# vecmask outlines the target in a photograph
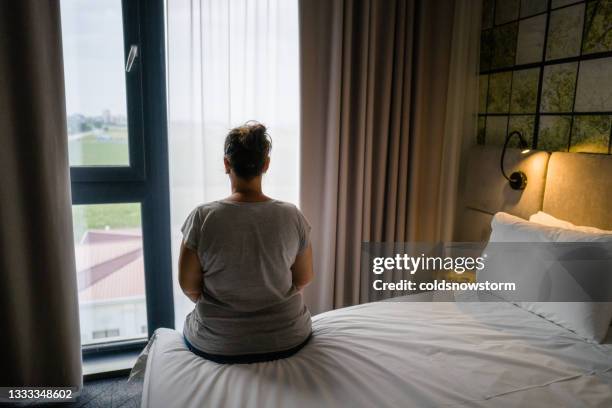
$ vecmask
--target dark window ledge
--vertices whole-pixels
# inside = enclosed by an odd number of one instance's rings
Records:
[[[83,352],[83,377],[85,382],[103,378],[109,378],[128,375],[138,356],[146,344],[144,340],[131,343],[101,345],[84,347]]]

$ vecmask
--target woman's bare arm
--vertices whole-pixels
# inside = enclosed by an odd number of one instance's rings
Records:
[[[313,280],[314,276],[312,260],[312,248],[309,244],[308,247],[298,254],[291,268],[292,274],[292,283],[297,289],[301,291],[305,287]]]
[[[187,297],[195,303],[201,294],[203,282],[203,273],[197,253],[193,250],[185,246],[183,241],[181,245],[179,257],[179,283],[181,288]]]

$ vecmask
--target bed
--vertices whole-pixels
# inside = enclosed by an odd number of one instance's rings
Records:
[[[396,301],[365,304],[320,314],[313,318],[313,337],[310,343],[296,355],[286,360],[248,365],[221,365],[196,357],[186,347],[180,333],[167,329],[159,329],[136,365],[134,376],[140,376],[145,366],[142,407],[329,407],[336,406],[359,407],[509,407],[612,406],[612,343],[594,344],[581,339],[565,329],[509,303],[427,302]]]
[[[566,329],[508,302],[477,302],[467,293],[446,294],[452,301],[425,302],[430,293],[365,304],[336,310],[313,316],[313,338],[297,355],[285,360],[247,365],[219,365],[195,356],[186,348],[181,333],[168,329],[157,330],[135,365],[131,378],[143,378],[142,407],[467,407],[612,407],[612,329],[602,344],[587,341]],[[612,224],[608,206],[612,192],[612,159],[604,156],[537,153],[523,160],[515,153],[509,156],[510,165],[528,172],[530,183],[523,193],[508,190],[504,181],[483,169],[497,164],[500,152],[477,147],[472,153],[476,167],[468,169],[467,197],[463,197],[462,230],[458,237],[463,241],[486,240],[492,213],[502,210],[524,217],[543,209],[551,214],[579,224],[611,229]]]

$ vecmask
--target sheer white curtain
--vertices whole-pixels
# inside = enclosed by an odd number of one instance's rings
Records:
[[[181,239],[180,226],[190,210],[199,204],[229,196],[229,183],[223,167],[223,143],[227,130],[248,120],[257,120],[267,125],[273,141],[270,169],[264,178],[264,192],[274,198],[297,203],[299,190],[299,65],[297,0],[167,0],[167,51],[171,216],[173,239],[175,311],[177,330],[182,328],[184,317],[193,307],[177,285],[176,259]]]

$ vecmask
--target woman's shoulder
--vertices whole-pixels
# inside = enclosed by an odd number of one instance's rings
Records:
[[[192,210],[192,214],[197,214],[199,218],[204,219],[208,214],[212,213],[219,208],[220,208],[221,204],[220,201],[210,201],[212,202],[203,203],[198,205]]]
[[[290,210],[296,210],[297,208],[297,206],[295,204],[288,202],[280,200],[275,199],[271,199],[270,202],[272,204],[277,206],[281,208],[284,208]]]
[[[275,207],[284,212],[293,216],[297,216],[299,217],[303,215],[298,207],[298,206],[290,202],[287,202],[279,200],[272,200]]]
[[[289,218],[299,225],[309,224],[306,218],[297,205],[293,204],[293,203],[276,200],[276,205],[280,213],[284,213],[286,218],[285,219]]]

